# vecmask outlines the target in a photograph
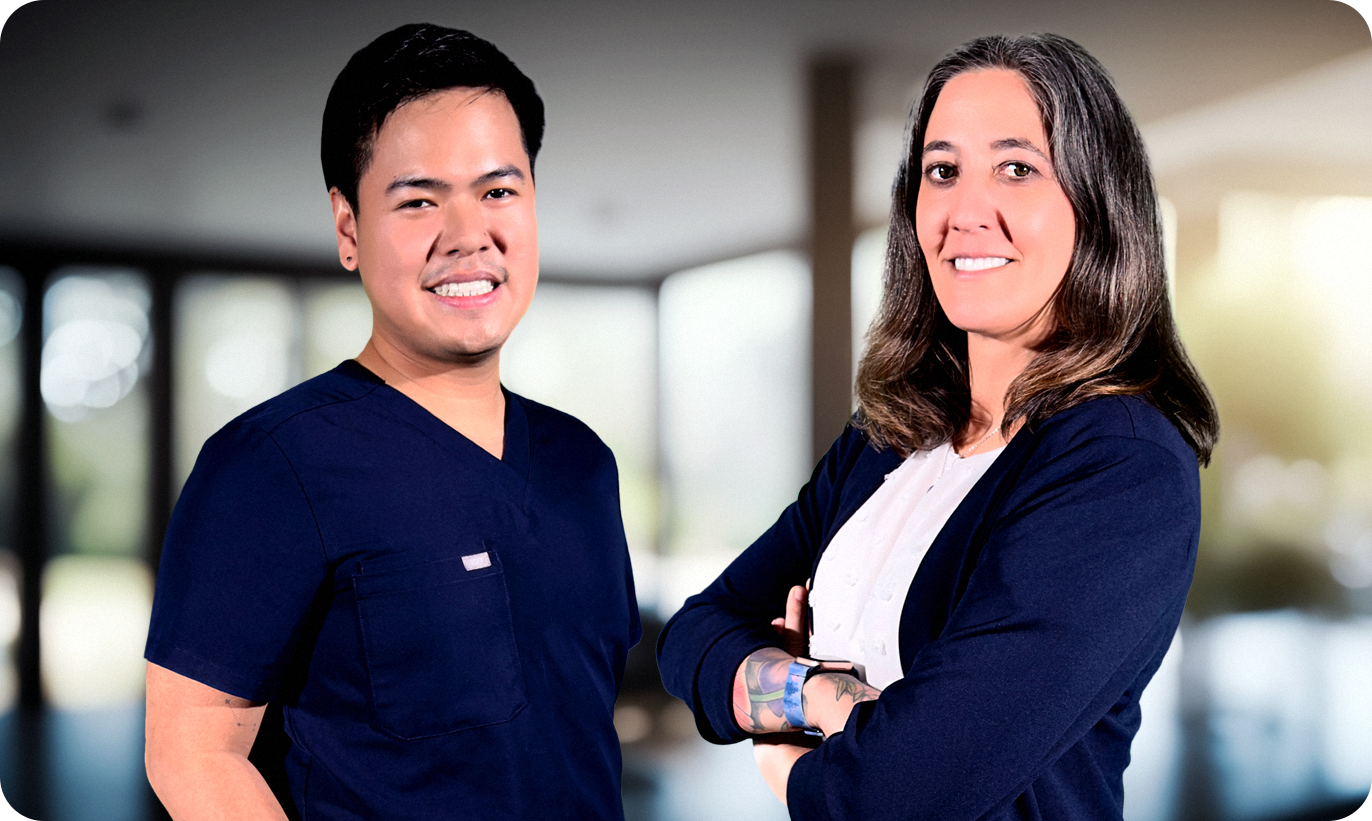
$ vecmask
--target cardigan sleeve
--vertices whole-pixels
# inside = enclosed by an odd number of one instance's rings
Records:
[[[938,818],[942,821],[969,821],[1001,812],[1094,727],[1128,691],[1150,677],[1176,627],[1193,571],[1200,515],[1196,464],[1176,449],[1148,439],[1114,435],[1089,437],[1079,431],[1056,438],[1047,433],[1002,502],[992,509],[975,539],[985,540],[944,630],[916,653],[904,678],[853,711],[845,729],[796,762],[786,787],[792,819]]]
[[[892,453],[877,454],[868,447],[861,433],[849,426],[818,464],[809,482],[773,526],[748,548],[705,591],[690,598],[664,628],[658,642],[658,662],[666,690],[692,707],[701,736],[715,743],[732,743],[748,737],[737,725],[732,715],[731,696],[736,669],[750,653],[765,646],[781,646],[770,620],[783,614],[789,588],[806,582],[827,534],[865,498],[864,485],[878,485],[883,475],[900,462]]]

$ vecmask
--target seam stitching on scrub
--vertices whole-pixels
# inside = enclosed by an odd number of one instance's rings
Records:
[[[326,566],[330,566],[331,562],[318,520],[316,511],[299,475],[289,457],[271,433],[264,431],[264,435],[275,447],[295,479],[312,518],[316,532],[319,547]]]

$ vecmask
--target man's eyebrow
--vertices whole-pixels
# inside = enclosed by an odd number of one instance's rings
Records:
[[[407,188],[415,188],[443,192],[450,191],[453,185],[439,179],[416,176],[403,176],[395,179],[387,186],[385,193],[388,195],[400,189]]]
[[[1027,139],[1019,138],[1007,138],[992,142],[991,147],[995,150],[999,150],[1012,149],[1016,148],[1028,151],[1046,160],[1048,159],[1047,155]]]
[[[500,167],[479,176],[473,183],[476,186],[481,186],[497,180],[512,178],[525,182],[525,176],[519,168],[513,165],[505,165]]]

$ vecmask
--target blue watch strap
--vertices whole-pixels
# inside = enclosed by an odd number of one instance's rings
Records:
[[[782,703],[784,717],[792,727],[800,729],[812,729],[805,719],[803,708],[802,693],[803,686],[813,666],[805,664],[797,660],[790,663],[784,688],[784,693]]]

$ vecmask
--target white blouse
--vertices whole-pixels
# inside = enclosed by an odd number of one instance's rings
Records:
[[[903,676],[899,650],[899,624],[905,597],[922,560],[943,525],[1004,448],[960,458],[949,443],[928,451],[916,451],[896,468],[833,537],[818,563],[809,598],[814,621],[809,647],[812,658],[850,661],[864,668],[867,683],[882,689]]]

